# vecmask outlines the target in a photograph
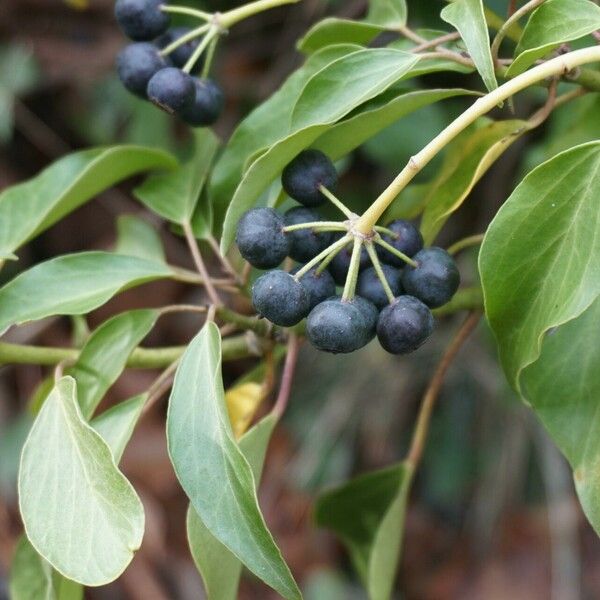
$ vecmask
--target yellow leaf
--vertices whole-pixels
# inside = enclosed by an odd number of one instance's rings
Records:
[[[233,387],[226,391],[225,398],[227,407],[235,438],[239,439],[248,428],[264,398],[263,387],[261,384],[254,382],[248,382]]]
[[[85,10],[90,7],[89,6],[88,0],[64,0],[65,3],[70,7],[77,10]]]

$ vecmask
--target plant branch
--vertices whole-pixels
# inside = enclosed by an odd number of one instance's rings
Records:
[[[466,319],[442,357],[423,397],[411,443],[407,456],[405,460],[412,470],[416,469],[421,459],[424,450],[431,417],[434,406],[448,369],[465,341],[478,323],[480,317],[480,313],[471,313]]]
[[[290,395],[296,366],[298,358],[298,354],[300,343],[298,337],[292,333],[289,337],[286,356],[278,395],[274,404],[272,412],[279,420],[286,409]]]
[[[218,15],[218,21],[221,27],[226,29],[245,19],[261,12],[287,4],[291,4],[299,2],[301,0],[256,0],[256,1]]]
[[[441,45],[448,42],[453,41],[460,39],[460,33],[456,32],[452,32],[428,41],[424,41],[418,45],[411,49],[411,53],[418,53],[431,48],[436,48]]]
[[[217,306],[223,304],[212,282],[203,260],[195,237],[190,224],[187,222],[183,224],[183,229],[186,241],[195,264],[198,271],[203,280],[205,286],[209,297],[212,303]]]

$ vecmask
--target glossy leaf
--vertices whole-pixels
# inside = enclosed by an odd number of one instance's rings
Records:
[[[66,578],[55,571],[47,561],[38,554],[24,535],[19,538],[11,566],[9,588],[11,600],[80,600],[83,596],[83,589],[81,585]]]
[[[493,62],[490,49],[488,29],[485,18],[482,0],[456,0],[443,8],[440,14],[441,18],[456,28],[464,41],[468,51],[480,74],[488,90],[493,90],[498,86],[495,75]]]
[[[479,256],[479,264],[485,300],[486,315],[498,342],[500,358],[509,382],[518,392],[521,388],[520,376],[524,368],[538,360],[544,335],[551,329],[562,325],[582,314],[600,293],[600,248],[598,200],[600,193],[600,141],[575,147],[556,156],[529,173],[502,207],[488,228]]]
[[[417,56],[400,51],[382,48],[360,50],[336,60],[320,71],[308,81],[299,97],[291,117],[292,131],[255,160],[246,172],[234,195],[226,215],[221,243],[221,247],[224,252],[228,250],[233,240],[237,223],[242,214],[252,206],[290,160],[324,133],[338,120],[345,116],[356,107],[381,93],[398,80],[419,60]]]
[[[135,196],[149,208],[167,220],[180,225],[190,222],[215,155],[218,149],[219,141],[210,129],[202,129],[195,133],[194,149],[191,157],[177,169],[168,173],[152,175],[147,178],[143,184],[137,187],[134,191]]]
[[[406,0],[369,0],[369,8],[366,20],[371,23],[373,23],[387,27],[392,28],[405,25],[407,16]]]
[[[387,468],[362,475],[339,487],[321,495],[315,508],[315,518],[317,525],[331,529],[338,535],[348,549],[354,565],[367,591],[370,600],[390,600],[398,564],[403,534],[406,505],[411,476],[409,468],[401,463]]]
[[[331,17],[322,20],[315,24],[298,42],[297,46],[300,51],[306,54],[310,54],[328,46],[336,44],[349,44],[366,45],[372,41],[375,37],[385,30],[385,27],[372,23]]]
[[[198,569],[202,575],[208,600],[236,600],[242,564],[224,545],[215,538],[205,526],[191,504],[188,509],[186,522],[188,539],[192,555]],[[241,437],[239,441],[239,448],[250,466],[256,482],[260,481],[265,457],[268,444],[277,421],[271,413],[264,418]]]
[[[172,155],[160,150],[145,147],[124,145],[86,150],[67,155],[48,167],[35,177],[25,182],[8,188],[0,194],[0,258],[7,258],[24,243],[31,239],[98,194],[118,182],[139,172],[155,169],[168,169],[176,167],[177,163]]]
[[[164,249],[159,235],[155,228],[149,223],[142,219],[132,215],[120,215],[117,220],[117,239],[115,247],[115,253],[142,258],[153,262],[164,263],[165,259]]]
[[[153,280],[171,276],[172,272],[167,266],[133,257],[97,251],[61,256],[39,264],[20,274],[0,289],[0,332],[12,325],[57,314],[65,315],[86,313],[102,305],[120,291]]]
[[[90,336],[82,349],[74,366],[68,373],[76,379],[78,390],[78,399],[81,411],[85,418],[89,419],[105,394],[121,374],[131,353],[140,343],[153,327],[159,315],[157,310],[141,309],[121,313],[111,318],[98,327]]]
[[[180,362],[170,398],[167,419],[167,434],[169,454],[179,481],[207,529],[256,575],[287,599],[300,598],[300,593],[265,523],[258,505],[255,482],[251,469],[234,438],[225,403],[221,367],[221,340],[219,330],[214,323],[208,322],[189,345]]]
[[[545,56],[563,43],[573,41],[591,33],[600,28],[600,7],[590,0],[547,0],[532,13],[526,25],[515,51],[515,60],[509,67],[507,73],[509,77],[515,76],[523,72],[537,60]]]
[[[600,296],[581,315],[547,334],[543,340],[541,353],[537,361],[524,370],[522,378],[524,395],[547,428],[552,438],[567,458],[573,469],[575,486],[585,513],[596,532],[600,534],[600,474],[597,467],[600,456],[600,419],[598,413],[598,399],[600,395],[600,345],[598,341],[598,324],[600,320]]]
[[[65,376],[57,383],[38,414],[23,449],[19,474],[19,505],[27,536],[36,550],[60,573],[71,579],[90,586],[103,585],[117,578],[126,567],[141,544],[144,528],[144,514],[142,505],[132,486],[117,468],[109,448],[99,434],[85,422],[77,401],[75,380]]]
[[[306,82],[316,73],[327,65],[345,55],[360,49],[358,46],[345,44],[324,48],[310,56],[303,65],[290,76],[276,93],[251,112],[237,127],[215,166],[211,179],[209,196],[214,206],[216,223],[221,225],[226,210],[250,158],[258,151],[270,146],[289,133],[291,114],[295,103]]]
[[[427,244],[431,244],[449,217],[460,207],[475,185],[503,152],[527,130],[527,121],[513,120],[491,122],[484,126],[467,130],[448,146],[445,155],[446,159],[438,176],[430,185],[429,190],[424,201],[425,207],[421,224],[421,231]]]

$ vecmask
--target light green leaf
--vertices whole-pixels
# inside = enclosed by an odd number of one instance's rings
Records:
[[[357,21],[332,17],[324,19],[315,24],[298,42],[297,46],[300,51],[306,54],[310,54],[329,46],[336,44],[349,44],[366,45],[370,42],[386,28],[383,26],[362,21]]]
[[[581,315],[544,336],[541,353],[537,361],[525,369],[522,376],[522,392],[544,424],[553,439],[569,461],[573,469],[576,489],[586,515],[596,532],[600,534],[600,421],[598,413],[598,400],[600,396],[600,347],[598,340],[598,324],[600,320],[600,298],[598,298]]]
[[[514,53],[515,59],[508,69],[506,75],[512,77],[522,73],[537,60],[545,56],[554,49],[564,43],[576,40],[587,35],[600,28],[600,7],[590,0],[547,0],[531,14]]]
[[[480,74],[489,92],[498,86],[495,75],[493,62],[490,49],[489,36],[485,19],[482,0],[456,0],[443,8],[440,14],[442,19],[456,28],[465,42],[468,51]]]
[[[168,173],[152,175],[147,178],[142,185],[135,188],[134,195],[149,208],[167,220],[180,225],[190,222],[215,155],[219,145],[219,141],[210,129],[202,129],[195,133],[195,139],[193,153],[189,159],[177,169]]]
[[[118,464],[120,460],[137,422],[148,397],[147,394],[140,394],[122,402],[106,410],[92,420],[90,424],[101,436],[109,447],[116,463]]]
[[[142,171],[161,168],[168,169],[178,166],[175,159],[164,151],[144,147],[123,145],[85,150],[65,156],[48,167],[35,177],[25,182],[8,188],[0,194],[0,258],[6,258],[22,245],[104,190],[124,179]]]
[[[167,418],[167,435],[169,454],[179,481],[207,529],[247,567],[286,599],[300,599],[300,593],[265,523],[258,505],[255,482],[251,468],[234,439],[225,404],[221,367],[221,340],[219,330],[213,322],[208,322],[193,340],[182,357],[175,379],[169,403]]]
[[[366,20],[370,23],[381,25],[392,29],[396,27],[405,25],[407,17],[407,9],[405,0],[369,0],[369,8]]]
[[[315,518],[317,525],[331,529],[336,533],[347,547],[354,565],[367,591],[370,600],[389,600],[396,574],[403,534],[407,497],[410,485],[411,472],[407,465],[401,463],[387,468],[362,475],[339,487],[320,496],[315,507]]]
[[[325,48],[311,55],[301,67],[292,74],[274,95],[251,112],[237,127],[214,168],[211,179],[209,195],[214,206],[216,222],[220,225],[228,205],[242,176],[246,163],[257,151],[270,146],[286,135],[289,131],[292,110],[301,91],[310,77],[327,65],[345,55],[360,49],[357,45],[337,45]]]
[[[190,503],[187,514],[187,536],[193,558],[198,569],[203,579],[208,600],[236,600],[242,564],[229,550],[210,533]],[[267,447],[277,420],[273,415],[269,414],[242,436],[239,441],[239,447],[251,468],[256,482],[260,482]]]
[[[121,374],[131,353],[153,327],[159,315],[157,310],[141,309],[121,313],[107,320],[92,333],[82,349],[77,361],[69,373],[76,380],[78,388],[78,399],[81,411],[85,418],[89,419],[105,394]]]
[[[600,213],[597,206],[600,193],[600,142],[593,142],[567,150],[541,165],[528,174],[499,211],[487,231],[479,256],[479,264],[485,301],[486,315],[498,342],[500,358],[509,382],[518,392],[521,388],[520,377],[523,369],[537,360],[540,354],[543,337],[551,328],[559,326],[577,317],[586,310],[600,293]]]
[[[165,254],[161,239],[156,229],[146,221],[133,215],[120,215],[117,220],[117,238],[114,253],[137,257],[148,260],[152,262],[165,263]]]
[[[0,332],[12,325],[57,314],[64,315],[86,313],[100,306],[120,291],[153,280],[172,276],[172,271],[167,266],[133,257],[97,251],[61,256],[39,264],[20,274],[0,289]]]
[[[417,56],[400,51],[382,48],[360,50],[343,57],[331,63],[316,74],[307,82],[299,97],[291,117],[292,131],[255,160],[246,172],[236,191],[226,214],[221,242],[222,252],[227,251],[233,240],[237,223],[242,214],[251,207],[290,160],[324,133],[336,122],[361,104],[377,96],[405,75],[418,60]]]
[[[503,121],[493,121],[484,126],[467,130],[449,145],[446,151],[444,164],[439,174],[430,185],[425,201],[425,208],[421,224],[421,231],[427,245],[431,244],[449,217],[460,207],[475,185],[504,151],[526,131],[528,126],[526,121],[514,119]]]
[[[81,585],[66,578],[55,571],[48,562],[37,553],[24,535],[19,539],[11,565],[9,588],[11,600],[80,600],[83,596],[83,589]]]
[[[75,379],[64,377],[58,382],[40,410],[23,448],[19,476],[19,505],[27,536],[34,547],[57,571],[70,579],[86,585],[94,586],[106,584],[117,578],[127,566],[141,543],[144,529],[144,514],[142,505],[132,486],[118,469],[108,446],[97,432],[85,422],[77,403]]]

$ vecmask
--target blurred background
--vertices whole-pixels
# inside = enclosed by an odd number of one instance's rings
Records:
[[[451,367],[434,416],[426,456],[413,485],[396,598],[416,599],[557,599],[600,598],[600,541],[585,520],[575,498],[570,471],[530,411],[511,394],[499,369],[491,335],[482,322]],[[265,516],[308,600],[357,600],[365,597],[342,547],[328,532],[315,528],[311,515],[313,498],[322,490],[352,476],[402,459],[406,450],[419,401],[436,364],[464,315],[444,320],[429,343],[409,358],[389,357],[375,343],[351,356],[334,357],[303,347],[288,411],[271,444],[259,497]],[[114,58],[125,42],[112,17],[113,0],[2,0],[0,7],[0,189],[32,176],[62,154],[93,145],[131,142],[184,151],[190,134],[167,116],[124,92],[114,74]],[[145,503],[147,527],[142,548],[122,577],[109,586],[85,590],[89,599],[185,600],[203,597],[201,580],[190,557],[185,536],[185,499],[165,453],[165,398],[138,425],[121,466]],[[215,130],[224,139],[255,105],[270,95],[302,60],[294,44],[310,25],[329,14],[353,18],[364,16],[366,0],[304,0],[298,4],[264,13],[235,27],[220,45],[213,72],[226,93],[226,111]],[[525,171],[575,140],[600,134],[598,99],[590,95],[568,105],[532,135],[515,143],[477,186],[460,214],[451,219],[438,241],[441,246],[482,231]],[[77,210],[20,251],[20,263],[7,265],[0,275],[2,282],[30,264],[67,252],[108,248],[115,242],[115,218],[126,213],[141,216],[160,230],[170,262],[192,267],[184,244],[131,197],[131,181]],[[0,597],[7,597],[7,579],[15,543],[22,531],[17,507],[16,476],[20,449],[30,424],[38,385],[50,371],[36,366],[0,367]],[[368,204],[413,154],[469,102],[458,98],[427,107],[389,128],[344,161],[340,195],[358,209]],[[75,332],[94,327],[113,313],[135,307],[204,301],[200,294],[174,282],[161,282],[127,292],[92,314],[87,323],[53,318],[11,331],[6,340],[45,345],[68,345],[77,340]],[[144,343],[155,346],[185,343],[201,325],[197,317],[176,315],[163,319]],[[157,373],[130,370],[116,383],[103,404],[104,408],[147,387]],[[442,1],[409,1],[409,23],[414,27],[443,28],[438,16]],[[423,77],[416,86],[481,88],[477,76],[440,74]],[[246,573],[239,593],[242,600],[269,599],[278,597]],[[476,283],[476,249],[459,255],[464,283]],[[517,100],[517,116],[529,115],[544,99],[540,89]],[[226,364],[225,379],[229,384],[254,364],[250,361]],[[216,1],[193,4],[208,10],[225,10],[241,2]],[[485,3],[505,17],[507,0]],[[420,174],[421,183],[433,177],[439,161]]]

